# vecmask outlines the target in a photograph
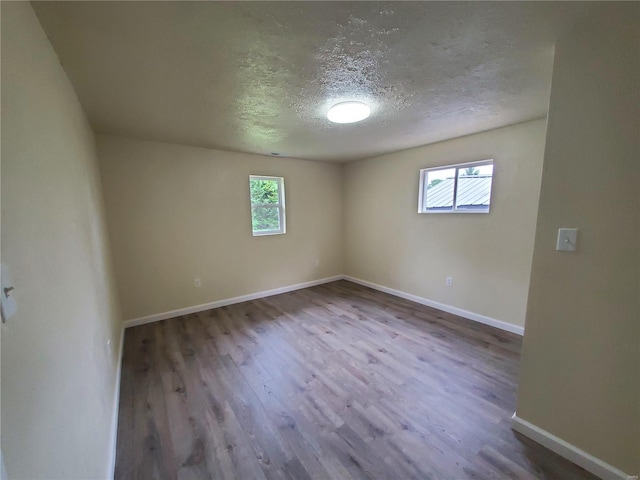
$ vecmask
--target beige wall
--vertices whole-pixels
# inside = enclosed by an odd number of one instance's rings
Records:
[[[524,325],[544,144],[545,120],[538,120],[345,165],[344,192],[345,274],[518,326]],[[417,214],[419,172],[422,168],[494,158],[494,182],[490,214]],[[453,287],[445,287],[446,276],[453,276]]]
[[[19,311],[2,328],[2,450],[11,479],[107,478],[110,470],[118,348],[121,334],[121,321],[113,284],[94,137],[71,86],[29,4],[25,2],[2,2],[2,261],[11,269]]]
[[[640,6],[636,3],[610,7],[594,21],[577,29],[560,40],[556,47],[544,167],[524,342],[517,410],[518,416],[630,474],[640,474],[640,384],[639,227],[640,95],[639,44]],[[578,250],[574,254],[554,251],[558,227],[579,227]]]
[[[98,135],[98,148],[119,290],[126,320],[336,275],[342,274],[342,248],[341,225],[342,188],[341,167],[333,164],[226,152],[179,145]],[[283,176],[285,180],[287,223],[287,233],[283,235],[252,237],[248,185],[250,174]],[[202,288],[194,287],[194,278],[201,278]]]

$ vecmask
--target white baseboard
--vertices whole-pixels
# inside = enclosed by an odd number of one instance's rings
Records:
[[[229,305],[289,292],[339,280],[343,279],[424,305],[504,330],[519,335],[523,335],[524,331],[523,327],[515,325],[472,312],[431,300],[387,287],[346,275],[338,275],[321,279],[259,292],[198,305],[128,320],[123,323],[126,328],[167,319]]]
[[[346,275],[345,274],[344,279],[370,288],[434,308],[450,313],[481,323],[522,336],[524,333],[524,327],[519,326],[472,312],[448,305],[394,289]]]
[[[519,418],[515,412],[512,417],[512,428],[516,431],[554,452],[576,464],[604,480],[627,480],[638,479],[638,477],[627,474],[607,463],[593,456],[573,445],[525,420]]]
[[[117,442],[117,436],[119,412],[119,408],[120,390],[122,367],[125,327],[123,326],[121,330],[118,352],[118,364],[116,374],[114,401],[113,417],[111,429],[111,448],[109,460],[110,469],[109,478],[113,480],[115,473]]]
[[[165,312],[128,320],[124,321],[124,327],[128,328],[144,324],[151,323],[180,316],[204,311],[220,307],[257,299],[289,292],[343,279],[344,275],[337,275],[335,276],[297,284],[282,287],[226,299],[216,301],[208,303]]]

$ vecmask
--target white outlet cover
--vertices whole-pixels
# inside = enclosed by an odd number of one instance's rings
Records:
[[[578,229],[574,228],[560,228],[558,232],[556,248],[557,251],[576,251],[577,241]]]

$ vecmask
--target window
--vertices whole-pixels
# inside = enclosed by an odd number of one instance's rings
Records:
[[[251,175],[249,180],[251,209],[252,226],[253,236],[280,234],[284,234],[286,230],[285,212],[284,177],[279,177],[257,176]]]
[[[490,209],[490,204],[493,170],[493,160],[481,161],[440,167],[421,169],[420,174],[419,203],[418,213],[488,213]]]

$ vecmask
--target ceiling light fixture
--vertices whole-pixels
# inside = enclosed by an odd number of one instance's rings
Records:
[[[370,114],[370,107],[364,103],[356,101],[348,101],[346,102],[342,102],[335,105],[330,108],[327,114],[327,118],[332,122],[337,123],[354,123],[366,119]]]

